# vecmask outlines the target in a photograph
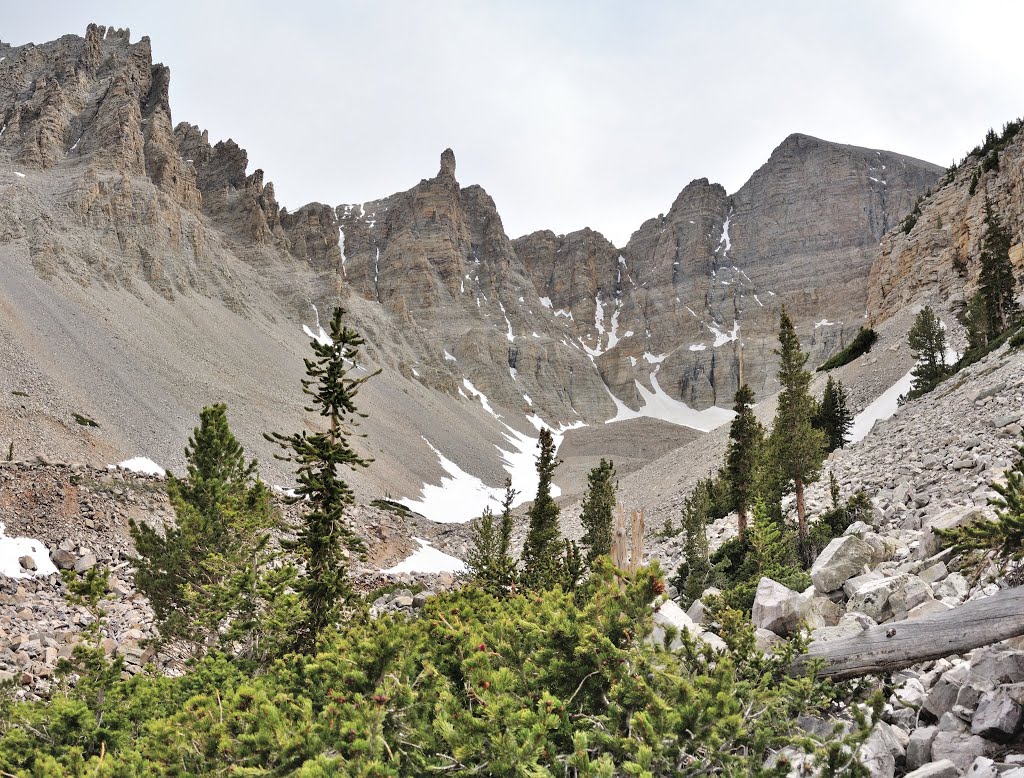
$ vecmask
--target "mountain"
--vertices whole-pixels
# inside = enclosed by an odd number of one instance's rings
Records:
[[[734,391],[745,380],[763,397],[774,392],[774,343],[779,307],[787,304],[816,363],[842,347],[862,322],[869,298],[868,271],[883,236],[939,178],[940,168],[902,155],[791,135],[736,194],[701,179],[686,186],[666,213],[645,221],[621,249],[591,229],[560,236],[546,231],[510,240],[493,199],[481,187],[457,182],[455,153],[444,151],[437,174],[401,193],[358,204],[309,204],[289,212],[277,202],[273,185],[233,140],[212,141],[198,125],[172,122],[169,67],[153,63],[148,37],[132,43],[129,31],[90,25],[84,37],[69,35],[48,44],[0,45],[0,386],[0,418],[19,454],[104,464],[139,455],[180,468],[182,446],[203,404],[227,401],[241,438],[260,457],[267,477],[282,484],[291,476],[262,438],[263,431],[293,429],[304,422],[299,382],[307,337],[318,332],[320,314],[340,304],[367,340],[363,369],[384,371],[361,392],[366,450],[377,462],[352,478],[361,495],[402,497],[437,518],[453,506],[419,500],[427,485],[465,488],[470,514],[510,471],[529,496],[536,428],[550,424],[578,456],[563,468],[559,485],[569,493],[581,489],[583,468],[612,440],[644,443],[627,467],[639,467],[727,420]]]

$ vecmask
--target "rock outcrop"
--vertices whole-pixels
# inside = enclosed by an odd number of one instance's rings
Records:
[[[1011,239],[1010,258],[1019,271],[1024,264],[1024,133],[1015,132],[1012,124],[1009,133],[1000,138],[991,135],[985,147],[978,147],[922,197],[911,218],[883,238],[880,251],[870,270],[868,309],[869,315],[880,322],[916,301],[931,301],[953,310],[960,310],[976,288],[981,268],[981,249],[985,234],[985,206],[987,201],[1000,218]]]

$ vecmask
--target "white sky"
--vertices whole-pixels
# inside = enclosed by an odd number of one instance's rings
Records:
[[[511,237],[547,227],[561,233],[589,225],[622,245],[643,220],[666,210],[685,183],[704,176],[734,192],[790,132],[801,132],[836,141],[897,151],[946,165],[981,141],[985,130],[1024,113],[1024,60],[1019,43],[1024,3],[922,0],[672,2],[393,1],[273,3],[260,0],[156,3],[109,0],[37,0],[3,8],[0,38],[9,43],[43,42],[67,33],[83,34],[88,21],[131,28],[133,40],[150,35],[155,59],[171,66],[172,117],[209,129],[212,140],[230,137],[249,151],[250,168],[263,167],[283,204],[362,202],[402,190],[436,173],[441,150],[455,149],[461,184],[480,183],[493,196]]]

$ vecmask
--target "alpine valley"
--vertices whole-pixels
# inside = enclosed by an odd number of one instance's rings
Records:
[[[312,347],[330,344],[332,310],[365,339],[348,375],[361,379],[352,449],[370,465],[343,471],[355,498],[344,519],[365,544],[365,558],[344,554],[372,625],[335,653],[348,658],[392,628],[377,681],[287,654],[270,676],[296,685],[250,694],[232,670],[210,670],[247,700],[181,697],[183,720],[134,732],[157,743],[187,728],[268,710],[305,685],[321,696],[305,714],[297,702],[270,739],[277,763],[254,746],[253,774],[357,775],[698,775],[709,752],[754,758],[740,735],[717,732],[699,754],[675,755],[676,772],[641,764],[660,704],[643,702],[663,680],[661,653],[640,666],[615,654],[670,644],[699,665],[710,718],[763,731],[729,705],[760,684],[791,690],[788,668],[818,658],[823,678],[873,677],[879,703],[820,705],[809,713],[766,706],[764,718],[798,727],[839,761],[855,753],[868,772],[814,771],[791,740],[760,740],[766,773],[708,768],[716,774],[788,775],[1024,776],[1024,647],[1019,562],[971,569],[942,533],[997,515],[989,502],[1012,488],[1024,416],[1024,361],[1019,323],[980,336],[972,312],[990,282],[994,224],[1001,224],[1011,276],[1024,269],[1024,135],[1013,121],[949,169],[899,153],[791,133],[735,193],[703,178],[690,182],[618,247],[594,229],[509,236],[485,182],[462,184],[451,148],[409,173],[410,189],[358,202],[281,207],[271,177],[231,139],[213,140],[201,124],[172,120],[171,69],[153,61],[149,38],[90,23],[85,32],[42,44],[0,45],[0,443],[9,456],[0,465],[0,678],[14,682],[20,705],[49,705],[59,694],[56,667],[91,639],[138,685],[185,672],[190,653],[162,637],[136,556],[146,527],[169,528],[182,519],[183,481],[200,410],[223,402],[234,434],[272,492],[275,509],[299,523],[309,499],[272,433],[300,429],[311,441],[327,424],[302,391]],[[738,537],[748,506],[708,514],[703,551],[679,528],[728,455],[738,389],[753,390],[752,417],[769,426],[787,399],[784,311],[811,372],[846,350],[869,328],[878,340],[835,368],[811,373],[808,391],[817,399],[841,380],[853,426],[805,487],[799,475],[779,486],[774,526],[763,503],[750,505],[752,540]],[[607,599],[521,597],[522,613],[499,596],[484,606],[459,573],[479,568],[480,518],[486,508],[516,518],[505,543],[528,556],[545,440],[551,443],[556,529],[569,541],[582,541],[591,526],[588,475],[614,459],[616,501],[645,522],[617,528],[616,544],[632,533],[631,579],[595,565],[590,578]],[[685,593],[697,557],[727,576],[796,538],[807,552],[804,510],[813,529],[846,518],[796,569],[765,564],[732,592],[712,582]],[[543,667],[568,683],[557,701],[515,661],[486,677],[473,675],[510,640],[542,634],[580,643],[530,648],[523,663],[569,651]],[[454,741],[464,704],[500,729],[541,709],[532,737],[563,737],[556,748]],[[241,736],[217,731],[203,747],[183,736],[166,774],[204,774],[241,762]],[[147,774],[145,767],[105,767],[103,751],[85,748],[13,774],[58,775],[78,758],[102,775]],[[942,377],[918,392],[928,347],[912,346],[924,312],[931,313]],[[417,694],[427,698],[438,745],[405,751]],[[99,568],[109,570],[101,633],[78,588]],[[439,654],[407,676],[383,671],[407,640]],[[653,638],[640,640],[599,608],[632,600]],[[585,739],[574,739],[591,715],[571,705],[595,705],[627,732],[619,742],[604,718]],[[520,718],[485,701],[522,680]],[[606,633],[534,628],[572,613],[567,623],[594,617]],[[367,731],[380,736],[372,758],[338,757]],[[726,649],[749,679],[720,688]],[[0,704],[0,762],[7,768],[12,729]],[[719,610],[722,598],[743,614],[743,641]],[[465,756],[489,749],[508,755],[508,770]],[[342,687],[372,687],[355,717]],[[401,703],[400,725],[368,713]],[[806,626],[814,640],[771,652]],[[589,686],[616,667],[615,693]],[[466,599],[447,620],[444,597]],[[215,619],[213,634],[243,621]],[[715,560],[742,545],[748,556]],[[587,665],[594,645],[609,653]],[[516,495],[503,506],[506,477]]]

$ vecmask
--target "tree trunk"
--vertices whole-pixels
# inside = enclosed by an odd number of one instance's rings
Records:
[[[800,556],[803,561],[808,562],[805,558],[806,554],[808,534],[806,519],[806,511],[804,495],[804,486],[802,478],[797,477],[794,480],[798,521],[798,535]]]
[[[840,680],[895,671],[929,660],[962,653],[1024,634],[1024,586],[1001,591],[990,597],[970,602],[948,611],[921,618],[870,627],[851,637],[831,641],[810,643],[807,653],[795,659],[793,667],[795,673],[802,672],[813,660],[821,660],[823,664],[817,673],[818,677]]]
[[[747,516],[747,512],[745,507],[740,507],[737,512],[738,518],[738,536],[740,541],[743,541],[745,537],[748,523]]]

